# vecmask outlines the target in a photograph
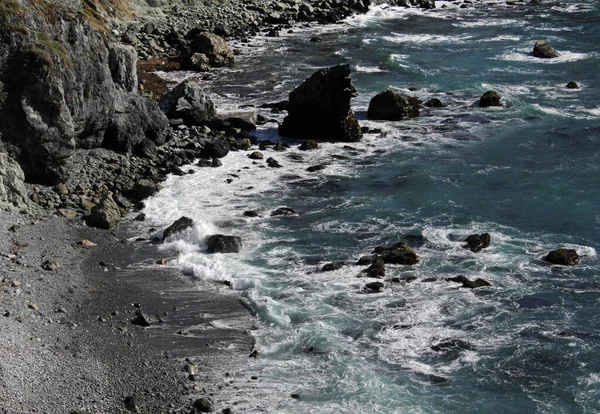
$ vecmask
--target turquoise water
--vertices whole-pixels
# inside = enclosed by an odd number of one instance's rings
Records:
[[[471,9],[439,9],[432,12],[377,7],[368,14],[319,31],[322,43],[308,42],[317,29],[302,29],[275,39],[259,39],[242,56],[235,69],[218,74],[217,80],[205,85],[224,109],[279,100],[320,66],[349,62],[359,95],[352,104],[362,124],[381,129],[350,149],[341,144],[323,143],[317,152],[301,152],[295,146],[283,153],[264,151],[284,164],[282,169],[273,170],[252,162],[241,152],[230,154],[219,169],[202,169],[200,174],[169,178],[165,190],[147,202],[150,224],[163,227],[184,214],[196,219],[194,231],[164,247],[179,254],[177,265],[197,279],[228,280],[257,315],[256,346],[262,357],[239,370],[260,378],[250,386],[220,395],[240,412],[304,413],[515,412],[591,413],[600,411],[600,265],[597,255],[600,231],[600,76],[600,6],[594,1],[545,1],[540,4],[515,7],[478,3]],[[415,266],[388,266],[382,293],[366,294],[362,286],[376,279],[360,277],[363,267],[353,263],[378,245],[394,244],[409,235],[423,235],[426,241],[416,249],[421,261]],[[419,119],[381,124],[365,120],[369,98],[388,87],[426,100],[437,96],[445,108],[423,110]],[[240,255],[206,255],[202,239],[216,232],[241,235],[245,246]],[[575,248],[583,258],[577,267],[551,266],[540,260],[549,250],[560,247]],[[492,245],[478,254],[462,248],[468,234],[490,232]],[[537,39],[543,39],[562,54],[557,60],[540,60],[529,55]],[[463,289],[444,279],[459,275],[491,281],[491,288]],[[490,88],[502,95],[503,108],[483,109],[474,104]],[[270,212],[281,205],[295,208],[298,216],[272,219]],[[323,263],[342,260],[348,265],[334,272],[320,272]],[[257,132],[262,137],[277,139],[275,122]],[[306,166],[327,163],[320,173],[307,173]],[[244,210],[258,210],[262,216],[252,219],[241,216]],[[435,346],[450,341],[460,345],[444,352]],[[563,86],[574,80],[582,87],[573,91]]]

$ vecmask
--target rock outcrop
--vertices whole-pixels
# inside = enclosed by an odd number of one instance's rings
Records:
[[[31,207],[24,183],[24,173],[18,164],[5,153],[0,153],[0,211],[28,211]]]
[[[350,100],[357,94],[350,78],[350,67],[347,63],[319,70],[289,94],[289,105],[288,114],[279,128],[279,134],[285,137],[297,138],[318,139],[333,141],[350,142],[362,140],[362,131],[351,109]]]
[[[485,248],[489,247],[491,241],[491,237],[489,233],[484,233],[480,235],[476,234],[470,235],[464,241],[468,244],[464,247],[469,249],[474,253],[478,252]]]
[[[210,66],[215,67],[229,67],[234,65],[234,54],[224,38],[213,33],[207,32],[199,32],[192,30],[188,35],[190,42],[188,56],[193,57],[194,54],[201,54],[205,55]],[[181,64],[186,65],[185,59]]]
[[[242,242],[240,237],[236,236],[225,235],[219,234],[214,235],[206,237],[207,251],[210,253],[238,253],[242,246]]]
[[[580,257],[575,249],[566,249],[562,248],[551,251],[545,256],[543,260],[549,263],[568,266],[575,265],[579,263]]]
[[[31,0],[3,0],[3,22],[0,26],[0,83],[2,87],[0,103],[0,135],[6,150],[21,166],[28,181],[52,185],[64,180],[69,174],[62,166],[76,148],[96,148],[104,145],[143,155],[147,142],[158,146],[169,137],[170,131],[167,122],[155,105],[137,94],[137,81],[134,70],[136,57],[133,48],[112,43],[109,36],[93,29],[85,15],[56,3],[40,12],[38,2]],[[136,121],[124,121],[121,115],[126,114]],[[131,125],[139,123],[143,126],[136,128]]]
[[[544,41],[538,40],[535,44],[533,50],[533,56],[540,58],[543,58],[547,59],[552,58],[556,58],[560,56],[557,52]]]
[[[499,106],[503,105],[500,102],[501,98],[499,94],[497,92],[493,91],[486,91],[481,97],[479,101],[479,106],[482,107]]]
[[[371,99],[367,113],[368,118],[374,120],[381,120],[398,121],[404,119],[408,119],[419,116],[419,110],[418,105],[413,105],[409,97],[387,89],[385,92],[381,92]]]

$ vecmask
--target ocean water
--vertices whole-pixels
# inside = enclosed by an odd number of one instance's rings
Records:
[[[361,124],[382,130],[346,147],[344,143],[322,143],[319,151],[298,151],[298,142],[285,140],[292,147],[286,152],[263,151],[284,165],[279,169],[267,168],[264,162],[250,160],[245,152],[230,152],[220,168],[197,169],[197,174],[168,178],[164,190],[146,202],[147,224],[162,229],[184,214],[195,219],[195,228],[161,247],[178,257],[174,263],[189,279],[228,281],[257,317],[257,329],[252,332],[260,358],[249,360],[237,374],[249,381],[216,397],[239,412],[298,413],[600,413],[600,183],[600,6],[597,1],[541,1],[537,4],[507,6],[501,2],[477,2],[466,10],[454,6],[428,11],[381,6],[337,25],[296,29],[277,38],[254,38],[234,68],[217,73],[214,80],[202,82],[223,112],[239,110],[240,106],[280,100],[318,68],[348,62],[359,95],[352,104]],[[369,294],[362,288],[376,279],[364,278],[356,260],[378,246],[404,241],[408,234],[425,237],[416,249],[421,261],[415,266],[388,265],[382,292]],[[365,119],[370,97],[388,88],[426,100],[437,96],[445,107],[422,110],[419,119],[396,122],[372,122]],[[240,254],[206,254],[205,236],[217,233],[240,235],[244,246]],[[549,250],[561,247],[575,248],[583,257],[577,267],[552,266],[540,260]],[[490,232],[492,245],[477,254],[462,247],[468,234]],[[535,59],[530,53],[537,39],[544,39],[562,55],[554,60]],[[444,279],[460,275],[488,280],[493,286],[471,290]],[[482,109],[476,103],[483,92],[494,89],[502,96],[503,107]],[[278,140],[275,121],[256,131],[260,138]],[[297,215],[279,218],[269,216],[274,209],[285,206],[295,208]],[[334,272],[320,272],[321,266],[336,260],[347,264]],[[310,173],[306,167],[326,163],[325,170]],[[245,210],[259,211],[259,218],[243,217]],[[565,89],[568,81],[576,81],[581,89]],[[319,44],[308,41],[315,34],[323,38]],[[179,78],[193,75],[178,72],[167,76]],[[458,346],[439,350],[450,341]]]

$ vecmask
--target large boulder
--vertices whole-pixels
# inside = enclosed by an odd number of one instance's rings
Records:
[[[199,157],[203,159],[208,159],[223,158],[228,154],[231,149],[231,145],[227,139],[220,139],[215,141],[207,142],[199,153]]]
[[[419,109],[417,105],[413,105],[410,101],[410,97],[388,90],[384,91],[386,92],[381,92],[371,99],[367,113],[368,118],[374,120],[383,120],[396,121],[404,119],[410,119],[419,115]]]
[[[193,219],[183,216],[177,220],[163,231],[162,239],[163,241],[192,227],[194,222]]]
[[[169,119],[182,119],[185,124],[192,125],[200,125],[212,119],[216,113],[214,102],[207,96],[204,93],[200,86],[194,80],[186,80],[179,84],[171,91],[165,94],[160,100],[159,105],[162,111],[166,114]]]
[[[5,211],[27,211],[31,206],[24,183],[24,174],[18,163],[11,158],[5,153],[0,153],[0,210]]]
[[[197,53],[204,54],[208,59],[209,64],[214,67],[226,67],[233,66],[234,62],[234,53],[225,40],[221,37],[213,33],[207,32],[202,32],[200,33],[192,34],[190,45],[190,55]]]
[[[480,97],[479,104],[480,107],[501,106],[500,102],[501,98],[499,94],[497,92],[493,91],[487,91]]]
[[[100,200],[100,202],[92,208],[89,218],[88,223],[91,227],[95,227],[103,229],[108,229],[113,227],[121,220],[121,210],[110,194]]]
[[[575,249],[569,249],[562,248],[551,251],[545,256],[543,260],[550,263],[555,264],[568,266],[569,265],[574,265],[578,264],[580,257]]]
[[[242,242],[240,237],[236,236],[225,235],[219,234],[214,235],[206,237],[207,251],[210,253],[238,253],[242,246]]]
[[[350,78],[350,67],[347,63],[319,70],[289,94],[289,103],[288,114],[279,128],[279,134],[286,137],[320,139],[333,141],[352,142],[362,140],[362,131],[351,109],[350,100],[357,94]]]
[[[551,47],[544,41],[538,40],[535,44],[533,50],[533,56],[540,58],[544,58],[546,59],[559,57],[560,55]]]

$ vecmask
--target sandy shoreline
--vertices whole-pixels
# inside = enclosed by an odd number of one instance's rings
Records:
[[[253,320],[235,295],[218,295],[217,286],[206,284],[201,291],[194,291],[178,271],[165,267],[144,265],[152,262],[152,246],[141,248],[123,240],[118,232],[89,228],[76,219],[49,217],[34,220],[22,216],[0,213],[2,273],[0,296],[2,342],[0,349],[0,412],[8,414],[27,412],[62,413],[80,412],[111,413],[128,412],[124,400],[134,395],[142,413],[188,412],[191,402],[197,397],[213,395],[216,411],[228,408],[216,395],[218,388],[235,381],[234,365],[248,361],[253,342],[246,330],[252,328]],[[145,328],[131,324],[138,305],[143,312],[161,317],[164,323]],[[200,370],[193,381],[188,378],[186,357]],[[96,246],[80,247],[80,240],[91,240]],[[188,335],[176,334],[182,328]]]

